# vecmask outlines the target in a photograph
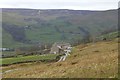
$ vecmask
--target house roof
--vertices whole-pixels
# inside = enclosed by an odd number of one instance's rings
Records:
[[[59,45],[60,46],[65,45],[69,45],[70,47],[70,43],[62,42],[56,42],[52,45]]]

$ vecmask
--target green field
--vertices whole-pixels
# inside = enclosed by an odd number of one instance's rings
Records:
[[[47,60],[51,60],[55,59],[57,55],[53,54],[47,54],[45,55],[39,55],[27,56],[23,56],[25,57],[21,56],[12,58],[6,58],[0,59],[0,62],[2,62],[2,65],[14,64],[15,63],[23,62],[32,61],[30,62],[34,61]]]

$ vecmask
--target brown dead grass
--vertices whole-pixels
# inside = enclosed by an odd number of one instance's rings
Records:
[[[26,64],[10,65],[12,66],[3,67],[3,70],[17,69],[19,69],[8,73],[3,74],[3,77],[6,78],[48,78],[46,77],[53,78],[69,78],[67,77],[72,78],[111,78],[118,77],[118,44],[116,40],[113,41],[105,42],[90,43],[86,45],[82,45],[74,47],[72,52],[70,56],[68,57],[66,61],[62,62],[50,63],[36,63]]]

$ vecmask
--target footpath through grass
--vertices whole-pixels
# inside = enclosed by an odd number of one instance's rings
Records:
[[[34,61],[47,60],[51,60],[55,59],[57,55],[55,54],[47,54],[45,55],[37,55],[27,56],[23,56],[25,57],[21,56],[12,58],[6,58],[0,59],[0,62],[2,62],[2,65],[7,65],[17,63],[23,62]],[[1,64],[0,63],[0,65],[1,65]]]

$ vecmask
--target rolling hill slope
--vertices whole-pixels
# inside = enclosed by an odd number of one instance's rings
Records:
[[[79,45],[74,47],[70,56],[68,56],[66,60],[62,62],[58,62],[44,63],[32,63],[20,64],[3,67],[3,71],[6,71],[6,73],[3,73],[3,78],[117,78],[118,76],[118,40],[116,39],[112,41],[111,41],[92,43],[85,44],[83,45]],[[7,72],[8,71],[10,72]]]
[[[78,10],[70,10],[64,9],[58,10],[60,9],[50,10],[52,9],[48,10],[30,9],[11,9],[3,8],[2,11],[2,15],[3,21],[2,19],[3,26],[2,24],[3,30],[3,47],[9,47],[10,44],[12,48],[13,47],[32,44],[45,43],[52,43],[58,41],[64,41],[72,43],[76,41],[76,40],[80,40],[85,39],[90,36],[97,36],[106,31],[111,31],[109,32],[116,31],[117,29],[117,10],[100,11],[96,11]]]

